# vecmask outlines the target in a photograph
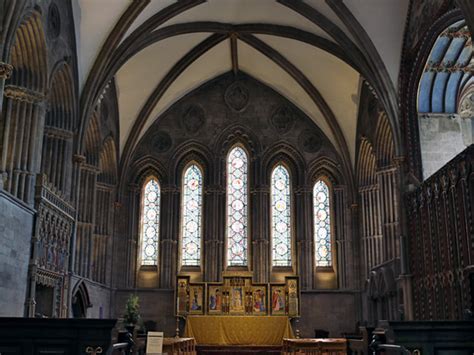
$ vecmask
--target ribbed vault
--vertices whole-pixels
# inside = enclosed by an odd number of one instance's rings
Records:
[[[345,172],[354,176],[356,129],[360,81],[363,77],[371,86],[385,108],[394,154],[400,154],[401,144],[397,116],[396,80],[398,75],[398,64],[393,60],[400,57],[402,37],[408,1],[387,1],[369,5],[370,1],[348,0],[304,1],[274,0],[253,0],[223,1],[219,0],[147,1],[108,0],[99,2],[79,0],[74,7],[79,51],[81,98],[81,141],[84,148],[85,128],[97,101],[110,81],[115,80],[117,88],[120,123],[120,169],[126,167],[138,141],[154,121],[177,100],[206,82],[228,71],[245,73],[264,83],[287,98],[313,119],[334,145],[342,158]],[[376,5],[377,16],[367,16],[367,10]],[[106,19],[101,10],[105,5],[108,9]]]

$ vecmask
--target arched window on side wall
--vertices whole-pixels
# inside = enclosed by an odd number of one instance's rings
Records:
[[[248,157],[246,152],[241,146],[236,146],[230,150],[227,159],[227,184],[226,188],[227,198],[227,221],[226,225],[227,231],[227,266],[247,266],[248,262]]]
[[[181,266],[200,266],[201,262],[201,245],[202,227],[203,175],[199,166],[193,163],[187,167],[183,175],[182,185],[183,183],[182,192],[183,196],[182,200],[181,237]]]
[[[330,186],[323,180],[319,180],[314,184],[313,193],[313,207],[314,229],[315,261],[316,267],[332,267],[333,263],[332,246],[332,231],[331,222],[332,218],[331,213],[332,205],[330,190]]]
[[[278,164],[273,170],[271,177],[271,223],[272,257],[272,266],[282,266],[287,267],[291,266],[292,259],[291,216],[291,192],[290,175],[288,171],[282,164]]]
[[[159,221],[160,217],[160,203],[161,191],[159,183],[157,179],[153,177],[149,177],[145,182],[142,189],[141,210],[140,241],[141,239],[141,265],[157,265],[158,261],[158,252],[160,229]]]

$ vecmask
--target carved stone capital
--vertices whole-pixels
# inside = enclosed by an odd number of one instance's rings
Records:
[[[73,162],[79,165],[80,165],[84,164],[86,160],[85,156],[77,154],[74,154],[73,157]]]
[[[4,96],[13,100],[25,102],[35,104],[41,103],[45,100],[45,96],[37,92],[23,87],[12,85],[6,85],[4,92]]]
[[[0,78],[7,79],[9,79],[13,70],[13,66],[7,63],[1,62],[0,63]]]

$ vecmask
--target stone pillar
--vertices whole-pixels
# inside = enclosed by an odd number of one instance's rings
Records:
[[[221,186],[210,186],[205,188],[204,194],[203,227],[203,244],[204,248],[202,254],[204,265],[204,281],[211,282],[216,282],[220,281],[221,274],[224,267],[224,253],[225,223],[222,223],[225,219],[226,204],[225,191]]]
[[[263,185],[251,191],[251,205],[253,211],[259,211],[259,213],[251,213],[252,225],[251,223],[252,230],[251,234],[252,238],[252,246],[253,270],[254,282],[261,283],[265,283],[269,282],[272,265],[271,238],[269,227],[270,225],[270,187],[267,185]]]
[[[2,115],[3,103],[3,97],[5,82],[5,80],[9,79],[13,70],[13,66],[7,63],[1,62],[0,60],[0,112],[0,116]],[[0,178],[0,183],[2,183],[2,181]]]
[[[297,258],[297,273],[300,277],[301,289],[310,289],[313,287],[314,255],[314,249],[312,217],[313,210],[312,201],[312,191],[310,187],[306,186],[300,186],[295,189],[294,195],[295,197],[295,209],[294,209],[296,218],[295,222],[296,242],[297,248],[296,252]]]
[[[126,276],[125,285],[129,288],[137,288],[137,280],[139,268],[138,261],[140,257],[138,248],[140,241],[140,224],[141,214],[140,207],[141,203],[140,198],[140,187],[136,184],[129,184],[128,193],[128,206],[127,211],[128,229],[126,247],[126,261],[125,265],[126,271]],[[116,214],[121,218],[125,217],[124,214],[123,208],[116,208]],[[119,237],[126,238],[122,233]]]
[[[180,212],[180,191],[178,187],[174,185],[162,186],[161,207],[160,206],[161,216],[160,220],[161,228],[161,234],[159,251],[160,255],[159,259],[160,265],[160,287],[163,288],[170,289],[174,287],[176,280],[178,261],[178,247]]]
[[[346,236],[346,210],[345,205],[344,186],[334,186],[334,205],[333,209],[334,213],[335,221],[333,222],[335,227],[335,236],[337,255],[337,276],[339,288],[348,288],[347,281],[347,275],[346,270],[351,264],[348,256],[351,254],[348,245],[350,246],[350,242],[347,241]]]

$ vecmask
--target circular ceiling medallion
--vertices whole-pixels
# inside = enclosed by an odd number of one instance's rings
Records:
[[[308,153],[315,153],[319,151],[322,145],[322,141],[320,135],[315,132],[308,130],[306,130],[301,133],[298,139],[298,143],[303,151],[307,152]]]
[[[287,106],[280,106],[274,112],[270,119],[270,124],[279,134],[283,134],[289,132],[293,126],[295,121],[295,117],[292,109]]]
[[[181,122],[183,127],[185,131],[191,134],[197,133],[200,129],[204,126],[206,119],[204,111],[200,106],[196,105],[191,105],[185,111],[181,118]]]
[[[167,151],[171,148],[172,142],[171,138],[169,134],[163,131],[158,131],[154,136],[152,140],[152,148],[155,152],[162,153],[166,152]]]
[[[48,14],[48,23],[47,25],[49,37],[53,39],[58,37],[61,31],[61,22],[59,9],[55,3],[51,3],[49,7]]]
[[[247,88],[241,82],[237,81],[230,85],[226,90],[224,98],[227,105],[233,110],[238,112],[242,112],[246,109],[249,102],[249,93]]]

